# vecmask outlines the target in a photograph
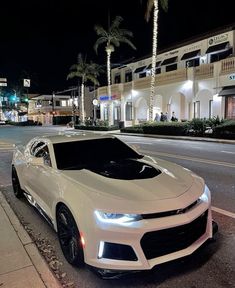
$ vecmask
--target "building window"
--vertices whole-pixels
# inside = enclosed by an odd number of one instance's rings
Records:
[[[194,118],[200,118],[200,101],[196,101],[195,103],[194,101]]]
[[[188,60],[185,62],[185,66],[186,68],[199,66],[200,63],[199,58],[195,58],[195,59]]]
[[[235,96],[226,96],[225,99],[225,118],[228,119],[235,119]]]
[[[120,74],[116,74],[115,76],[114,83],[116,84],[121,82],[121,78]]]
[[[166,72],[173,71],[173,70],[177,70],[177,64],[174,64],[166,66],[165,70],[166,68]]]
[[[209,118],[212,118],[213,116],[213,100],[209,100]]]
[[[127,102],[126,105],[126,110],[125,108],[126,116],[127,117],[125,117],[127,121],[131,121],[132,119],[132,102]]]
[[[60,106],[60,101],[55,101],[55,106]]]
[[[68,106],[67,105],[67,101],[66,100],[62,100],[61,102],[61,106],[64,107]]]
[[[161,74],[161,68],[156,68],[156,69],[155,72],[156,70],[155,74]]]
[[[222,60],[226,58],[232,54],[233,53],[233,49],[231,48],[227,50],[219,53],[211,54],[210,57],[210,63],[211,63]]]
[[[125,75],[125,82],[129,82],[132,81],[132,72],[126,72]]]
[[[139,73],[139,78],[143,78],[146,77],[146,72],[142,72],[144,73]]]
[[[103,111],[104,115],[103,113],[104,117],[105,122],[107,119],[108,121],[108,108],[109,107],[105,106]]]

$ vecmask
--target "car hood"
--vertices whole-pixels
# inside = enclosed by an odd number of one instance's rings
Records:
[[[151,175],[151,177],[142,179],[120,179],[110,178],[100,174],[96,169],[66,170],[61,172],[67,177],[76,182],[77,186],[84,191],[86,191],[97,200],[105,197],[106,201],[109,198],[114,198],[117,200],[146,201],[150,202],[152,201],[176,198],[183,194],[190,189],[193,184],[197,186],[199,196],[204,186],[204,181],[190,171],[180,166],[170,162],[158,159],[158,160],[146,157],[139,160],[141,163],[152,166],[156,171],[156,175]]]

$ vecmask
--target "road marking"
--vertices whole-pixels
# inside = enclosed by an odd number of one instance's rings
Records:
[[[195,158],[186,156],[171,154],[168,153],[148,151],[141,149],[141,151],[147,155],[153,155],[162,156],[179,159],[191,161],[203,163],[214,165],[224,166],[226,167],[235,168],[235,164],[227,162],[223,162],[211,160],[203,159],[199,158]]]
[[[213,206],[211,207],[212,211],[214,211],[218,213],[222,214],[235,219],[235,213],[230,212]]]
[[[12,186],[11,182],[10,184],[8,184],[2,185],[1,183],[0,188],[4,188]]]
[[[235,154],[235,152],[229,151],[221,151],[222,153]]]

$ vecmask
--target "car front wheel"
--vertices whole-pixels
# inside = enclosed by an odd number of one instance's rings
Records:
[[[57,210],[56,216],[57,222],[57,228],[58,236],[61,248],[64,255],[66,259],[71,265],[78,266],[82,266],[84,263],[84,256],[83,249],[82,240],[75,221],[70,211],[65,205],[61,205]]]
[[[17,198],[19,198],[23,197],[23,190],[21,188],[18,176],[16,170],[14,166],[12,166],[12,183],[14,194]]]

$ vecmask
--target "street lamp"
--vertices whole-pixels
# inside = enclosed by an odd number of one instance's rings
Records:
[[[54,117],[55,113],[54,104],[54,100],[55,94],[53,91],[52,96],[52,125],[54,125]]]

